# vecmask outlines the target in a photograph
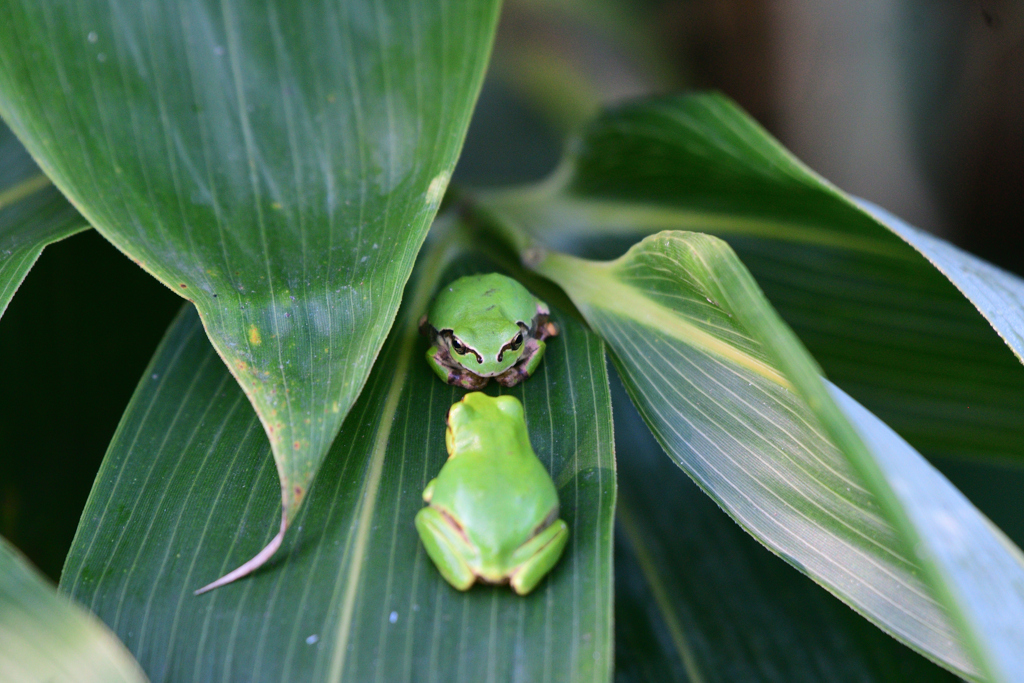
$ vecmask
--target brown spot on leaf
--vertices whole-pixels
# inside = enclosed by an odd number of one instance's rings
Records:
[[[296,441],[293,443],[293,447],[296,451],[301,449],[301,445],[300,441]]]

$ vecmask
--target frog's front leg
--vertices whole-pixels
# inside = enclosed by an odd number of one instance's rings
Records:
[[[474,584],[476,576],[465,559],[477,555],[474,547],[464,539],[445,516],[435,508],[430,506],[420,509],[415,518],[415,525],[426,550],[429,556],[447,582],[458,590],[465,591]]]
[[[449,353],[434,343],[428,350],[426,356],[429,365],[440,378],[448,384],[461,387],[468,390],[478,390],[487,384],[488,378],[478,376],[468,372],[463,368],[452,361]]]
[[[522,560],[520,565],[513,572],[510,583],[517,594],[525,595],[532,591],[540,581],[559,560],[568,539],[568,527],[563,520],[557,519],[554,523],[525,543],[513,554],[513,562]]]
[[[526,348],[519,362],[494,379],[504,386],[512,387],[531,376],[539,366],[546,349],[546,343],[538,339],[531,339],[526,342]]]
[[[444,382],[449,382],[451,367],[445,363],[442,352],[436,344],[430,347],[426,353],[426,357],[429,365]]]

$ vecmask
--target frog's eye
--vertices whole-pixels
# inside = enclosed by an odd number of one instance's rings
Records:
[[[497,357],[497,362],[502,362],[503,356],[505,351],[515,352],[522,346],[524,339],[524,331],[522,328],[514,337],[501,348]]]
[[[456,337],[452,336],[451,339],[451,345],[453,350],[457,353],[461,355],[465,355],[468,351],[467,347]]]

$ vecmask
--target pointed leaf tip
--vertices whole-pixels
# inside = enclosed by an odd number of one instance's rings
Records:
[[[86,222],[51,183],[48,177],[41,173],[27,152],[7,127],[0,122],[0,230],[0,318],[34,263],[46,246],[87,228]]]
[[[424,342],[414,331],[415,315],[423,310],[408,293],[433,293],[432,276],[414,274],[398,321],[365,390],[350,415],[273,560],[244,584],[200,601],[190,593],[247,558],[234,557],[255,527],[261,545],[269,541],[263,521],[280,513],[280,487],[261,426],[207,340],[191,307],[176,323],[142,380],[102,467],[64,573],[65,591],[117,627],[147,671],[187,672],[189,679],[266,681],[330,679],[339,680],[405,680],[417,666],[433,671],[439,680],[509,680],[606,681],[612,678],[612,525],[616,479],[604,346],[579,321],[551,302],[561,332],[531,380],[508,390],[491,385],[491,393],[512,394],[523,403],[533,448],[558,484],[562,518],[570,525],[571,548],[533,594],[522,599],[507,588],[481,587],[463,594],[450,589],[423,550],[411,518],[423,506],[422,490],[445,462],[445,412],[464,392],[439,381],[420,355]],[[473,272],[483,260],[474,254],[442,281]],[[393,418],[384,420],[388,396],[399,391]],[[442,268],[450,256],[434,259],[427,251],[424,268]],[[185,417],[196,426],[196,433],[176,428]],[[224,528],[224,519],[234,520],[239,531]],[[386,652],[389,656],[370,659],[370,652]],[[396,377],[407,355],[406,374]],[[117,512],[131,505],[128,519]]]
[[[201,0],[185,11],[171,3],[137,3],[123,12],[104,3],[84,2],[73,12],[53,12],[33,1],[15,0],[0,27],[0,111],[53,182],[103,236],[175,292],[193,302],[217,351],[247,395],[270,438],[289,518],[296,514],[316,472],[367,378],[397,312],[402,291],[453,170],[483,78],[499,11],[499,0],[466,0],[412,5],[392,2],[311,0],[281,10],[265,3]],[[49,235],[25,228],[32,250],[15,261],[18,281]],[[23,59],[41,38],[47,46],[45,63]],[[248,573],[269,556],[269,547],[238,570]],[[146,46],[145,69],[135,63],[138,45]],[[39,196],[60,196],[55,188]]]
[[[266,563],[280,547],[288,527],[287,517],[283,510],[280,530],[265,548],[255,556],[234,570],[201,588],[195,590],[193,594],[197,596],[233,582],[254,572]]]

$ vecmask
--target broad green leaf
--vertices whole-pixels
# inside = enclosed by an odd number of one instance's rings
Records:
[[[255,2],[246,0],[126,1],[89,0],[63,4],[18,0],[0,8],[0,113],[50,177],[98,231],[165,284],[194,303],[215,348],[252,402],[270,439],[278,469],[283,509],[281,531],[247,569],[260,565],[280,543],[335,435],[364,383],[396,313],[403,287],[453,169],[488,58],[499,0],[444,0],[434,3],[358,0],[341,4],[319,0]]]
[[[1020,280],[871,208],[861,206],[806,168],[729,100],[715,94],[643,100],[608,112],[593,122],[573,145],[559,172],[541,186],[486,195],[486,208],[553,244],[569,244],[601,259],[619,255],[640,237],[668,228],[718,234],[735,249],[781,315],[793,328],[829,376],[925,454],[1024,465],[1024,369],[1019,361],[1024,314]]]
[[[923,231],[916,229],[885,210],[860,199],[857,203],[873,217],[912,246],[939,270],[974,305],[1017,357],[1024,363],[1024,280]]]
[[[15,292],[46,245],[71,235],[87,227],[85,222],[39,170],[26,151],[7,127],[0,124],[0,316],[2,316]]]
[[[613,382],[617,451],[630,457],[619,457],[616,546],[616,681],[661,683],[684,681],[735,683],[767,681],[849,683],[924,681],[952,683],[960,679],[898,643],[759,545],[716,506],[663,452],[617,382]],[[650,482],[658,482],[657,495],[651,495]]]
[[[19,552],[4,539],[0,538],[0,680],[12,683],[26,681],[48,681],[54,683],[88,683],[143,682],[146,677],[124,647],[105,626],[76,605],[59,596],[43,576],[37,572]]]
[[[465,393],[440,382],[425,363],[426,342],[415,329],[440,270],[429,261],[411,283],[406,303],[363,392],[343,426],[278,559],[243,581],[195,598],[191,590],[248,556],[268,538],[264,518],[273,514],[276,493],[271,457],[255,416],[207,342],[191,308],[176,321],[144,377],[109,450],[86,509],[62,579],[62,588],[92,609],[124,640],[153,680],[440,681],[600,681],[610,677],[612,650],[612,527],[615,487],[611,416],[603,344],[580,323],[559,310],[554,313],[563,332],[551,344],[538,374],[509,392],[524,401],[533,447],[553,474],[571,536],[564,559],[532,594],[520,599],[506,587],[476,586],[463,595],[445,583],[425,554],[413,524],[424,487],[445,461],[444,431],[446,410]],[[447,273],[444,281],[463,271],[461,266]]]
[[[752,535],[894,636],[961,675],[977,680],[1006,681],[1010,672],[1024,670],[1024,566],[1019,551],[994,530],[957,539],[960,555],[977,552],[982,562],[953,568],[934,549],[949,539],[921,519],[923,499],[902,496],[903,483],[886,461],[892,455],[870,438],[864,441],[827,391],[814,363],[769,305],[733,251],[718,238],[694,233],[666,232],[644,240],[614,262],[593,262],[542,250],[527,254],[529,264],[564,289],[594,330],[604,338],[632,400],[668,454]],[[979,514],[966,500],[948,510],[953,519]],[[977,627],[988,616],[1004,627],[998,633]],[[941,487],[953,488],[939,474],[929,478],[939,497]],[[927,464],[907,445],[919,470]],[[985,585],[993,592],[984,602],[977,599]],[[1004,581],[993,582],[991,573],[1004,572]],[[1001,602],[1003,611],[990,611]]]
[[[831,394],[872,452],[885,455],[877,460],[919,534],[918,554],[925,563],[933,563],[948,580],[950,595],[956,601],[976,647],[980,650],[994,680],[1018,681],[1024,669],[1024,553],[982,514],[954,487],[895,432],[837,387],[829,385]]]

